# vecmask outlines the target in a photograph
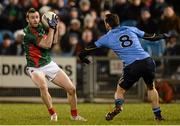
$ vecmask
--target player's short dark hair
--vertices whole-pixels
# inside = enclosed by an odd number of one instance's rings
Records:
[[[31,8],[27,11],[26,16],[27,18],[29,15],[29,13],[35,13],[37,10],[35,8]]]
[[[120,21],[119,23],[119,18],[117,14],[106,14],[105,17],[105,22],[107,23],[113,28],[119,25]]]

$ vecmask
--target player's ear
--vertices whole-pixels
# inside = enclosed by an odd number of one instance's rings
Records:
[[[109,31],[111,29],[111,25],[110,27],[109,23],[106,23],[106,27]]]
[[[28,17],[26,17],[26,20],[29,24],[29,20]]]
[[[105,20],[104,19],[104,24],[107,29],[107,24]]]

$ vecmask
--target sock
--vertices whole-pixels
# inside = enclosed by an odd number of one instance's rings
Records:
[[[124,99],[115,99],[115,106],[122,106],[124,102]]]
[[[73,109],[75,110],[71,110],[71,116],[75,117],[76,115],[77,117],[77,109]]]
[[[160,117],[161,116],[161,112],[160,107],[156,107],[158,108],[153,108],[154,115],[157,117]]]
[[[54,108],[49,108],[51,109],[48,109],[49,114],[52,115],[55,113],[56,113]]]

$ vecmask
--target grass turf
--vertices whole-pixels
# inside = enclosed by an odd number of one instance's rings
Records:
[[[137,125],[164,125],[171,124],[175,125],[180,124],[180,105],[178,104],[162,104],[161,107],[164,116],[166,120],[164,121],[158,122],[160,121],[155,121],[153,115],[150,104],[146,104],[142,103],[138,104],[126,104],[125,103],[123,112],[121,113],[111,121],[106,121],[105,119],[105,115],[113,106],[113,104],[86,104],[82,103],[78,105],[80,115],[81,115],[87,118],[89,120],[86,122],[74,121],[70,120],[70,115],[69,108],[70,108],[68,104],[53,104],[56,109],[58,113],[58,121],[56,122],[50,122],[50,119],[46,108],[45,105],[41,104],[25,104],[19,103],[15,104],[4,103],[0,103],[0,125],[12,125],[10,124],[19,125],[132,125],[130,124]]]

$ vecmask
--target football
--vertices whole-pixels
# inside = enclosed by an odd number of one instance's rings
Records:
[[[57,16],[56,15],[54,12],[49,11],[45,12],[42,16],[41,21],[43,25],[47,28],[49,28],[49,25],[47,19],[48,17],[51,21],[52,17],[52,15],[53,15]]]

